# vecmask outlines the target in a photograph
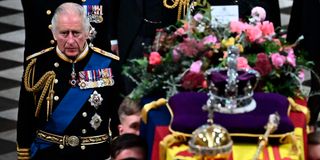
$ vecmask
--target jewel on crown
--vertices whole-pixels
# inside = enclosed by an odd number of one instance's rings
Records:
[[[249,112],[255,109],[256,105],[255,101],[252,97],[254,92],[253,91],[259,79],[260,75],[258,72],[252,69],[241,70],[237,69],[237,59],[239,56],[239,50],[237,46],[232,46],[228,48],[228,56],[226,62],[228,67],[224,68],[213,68],[207,71],[207,78],[209,86],[209,98],[206,105],[215,105],[214,110],[217,112],[233,114]]]

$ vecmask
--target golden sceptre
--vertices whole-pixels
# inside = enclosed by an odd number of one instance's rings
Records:
[[[278,113],[277,112],[275,113],[270,115],[268,121],[267,125],[265,126],[266,130],[266,131],[263,136],[261,136],[259,137],[259,141],[258,148],[253,158],[253,160],[258,160],[261,151],[266,145],[267,147],[268,142],[268,138],[270,134],[274,132],[277,128],[279,124],[280,120],[280,117]]]

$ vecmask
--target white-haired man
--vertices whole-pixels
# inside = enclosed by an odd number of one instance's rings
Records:
[[[27,65],[23,77],[23,82],[21,87],[18,116],[17,131],[17,145],[18,159],[30,159],[62,160],[85,159],[101,160],[106,158],[110,155],[106,150],[109,146],[108,142],[112,130],[116,133],[118,124],[117,109],[121,101],[118,93],[117,80],[119,73],[119,68],[118,64],[119,57],[95,47],[91,47],[86,43],[89,36],[89,22],[84,9],[81,5],[69,2],[61,4],[56,10],[52,20],[52,34],[57,43],[56,47],[48,48],[31,55],[26,59]]]

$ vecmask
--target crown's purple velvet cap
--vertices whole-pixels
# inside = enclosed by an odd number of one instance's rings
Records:
[[[214,83],[215,86],[218,90],[218,95],[224,95],[225,87],[227,83],[227,81],[226,81],[228,77],[227,74],[227,70],[215,70],[217,71],[212,71],[209,78],[212,83]],[[244,71],[238,71],[238,78],[237,76],[238,84],[238,95],[243,95],[243,91],[244,87],[246,87],[248,82],[250,81],[250,83],[252,86],[253,87],[257,81],[257,78],[255,74],[253,73],[248,72]]]
[[[280,123],[277,130],[273,134],[280,134],[289,132],[293,131],[294,127],[292,122],[288,116],[288,112],[289,103],[286,97],[279,94],[273,93],[255,93],[253,97],[257,103],[257,107],[253,111],[245,113],[239,114],[230,114],[214,113],[214,123],[219,124],[226,128],[230,133],[241,133],[260,134],[264,134],[265,130],[264,126],[267,124],[270,113],[271,114],[278,112],[280,116]],[[182,92],[175,95],[169,99],[169,105],[174,114],[173,121],[171,125],[172,130],[190,134],[197,128],[202,125],[206,123],[208,113],[202,110],[202,106],[206,104],[208,97],[207,93],[189,92]]]

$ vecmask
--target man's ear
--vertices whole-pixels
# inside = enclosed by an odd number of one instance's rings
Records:
[[[57,39],[54,32],[52,30],[52,35],[54,40],[56,41]]]
[[[122,135],[124,131],[123,132],[123,128],[122,124],[119,124],[118,127],[119,135]]]
[[[52,26],[51,24],[50,28],[52,35],[55,41],[56,41],[56,38],[55,33],[52,27]]]

